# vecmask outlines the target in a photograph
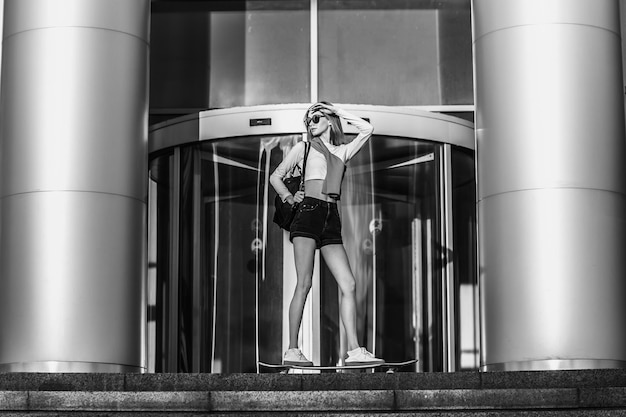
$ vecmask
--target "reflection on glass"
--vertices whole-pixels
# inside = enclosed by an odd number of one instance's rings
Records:
[[[300,139],[301,135],[245,137],[203,142],[178,148],[172,153],[153,158],[150,173],[156,189],[156,230],[150,230],[156,241],[156,281],[155,334],[151,336],[156,343],[154,364],[156,372],[256,372],[258,359],[277,363],[282,359],[285,312],[283,287],[291,271],[282,264],[290,259],[292,248],[280,229],[272,223],[274,190],[268,184],[269,175],[281,161],[284,153]],[[442,371],[441,275],[449,259],[438,241],[441,226],[438,152],[442,145],[423,141],[378,135],[349,163],[341,201],[344,242],[357,282],[359,336],[362,344],[390,362],[419,357],[420,363],[413,370]],[[458,172],[454,181],[455,197],[463,200],[455,213],[455,227],[463,228],[455,238],[458,254],[453,255],[459,283],[474,284],[472,227],[474,223],[472,155],[460,153],[453,163]],[[334,279],[323,263],[320,267],[320,302],[317,356],[324,365],[337,364],[345,350],[339,318],[339,293]]]
[[[317,97],[334,102],[391,105],[472,105],[473,90],[470,0],[318,0],[315,8],[309,0],[187,1],[153,1],[151,17],[150,96],[151,124],[182,114],[194,113],[203,109],[266,104],[307,102],[311,100],[311,85],[318,85]],[[311,27],[311,13],[317,13],[317,27]],[[317,74],[311,74],[311,63],[317,66]],[[310,42],[315,35],[317,42]]]
[[[474,173],[474,158],[472,153],[466,150],[454,149],[452,155],[453,217],[455,280],[458,287],[457,294],[457,326],[459,334],[457,350],[459,370],[473,370],[479,368],[479,331],[478,327],[479,319],[478,309],[477,276],[477,261],[476,210],[476,183]]]
[[[202,109],[251,105],[309,101],[310,35],[309,0],[276,1],[266,0],[249,1],[165,1],[153,2],[151,18],[151,110],[154,114],[151,123],[159,121],[156,113],[190,113]]]
[[[308,1],[296,1],[282,2],[270,1],[248,1],[244,12],[216,12],[211,14],[210,23],[210,81],[209,108],[220,108],[246,105],[269,104],[296,102],[307,102],[309,95],[309,18]]]
[[[351,161],[344,185],[345,189],[342,206],[345,245],[357,280],[357,297],[359,304],[359,321],[362,339],[373,352],[389,361],[400,361],[418,357],[420,332],[430,332],[422,323],[418,323],[418,311],[423,304],[420,278],[426,275],[436,273],[434,263],[422,262],[433,243],[427,241],[428,229],[435,224],[437,216],[436,203],[438,194],[434,156],[437,145],[407,139],[377,136]],[[413,228],[416,223],[420,226],[420,232],[415,234]],[[418,261],[422,268],[417,268]]]
[[[320,97],[332,102],[347,103],[362,103],[386,105],[420,105],[469,104],[473,103],[472,82],[472,59],[470,0],[456,0],[436,2],[428,0],[355,0],[349,1],[319,0],[319,74]]]

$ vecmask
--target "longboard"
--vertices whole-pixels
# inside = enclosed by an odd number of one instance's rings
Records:
[[[271,369],[273,369],[282,373],[288,373],[289,370],[319,370],[317,371],[334,370],[338,371],[345,370],[368,369],[374,369],[378,368],[385,369],[387,373],[393,373],[400,368],[417,363],[418,359],[414,359],[401,362],[389,362],[374,364],[337,365],[323,366],[315,366],[317,365],[309,366],[297,365],[273,364],[260,361],[258,362],[259,366]]]

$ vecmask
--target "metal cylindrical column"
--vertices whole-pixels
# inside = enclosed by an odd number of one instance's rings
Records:
[[[145,306],[142,295],[145,270],[145,222],[147,145],[149,0],[5,0],[2,83],[2,156],[0,169],[2,204],[0,218],[0,371],[118,372],[142,370],[142,334]]]
[[[618,2],[614,0],[473,0],[480,269],[483,341],[482,366],[487,370],[603,368],[626,366],[626,330],[623,321],[626,316],[626,232],[626,187],[623,95]]]

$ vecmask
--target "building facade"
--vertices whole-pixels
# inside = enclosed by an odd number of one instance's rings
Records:
[[[420,359],[413,372],[622,367],[626,358],[626,333],[622,330],[624,283],[624,119],[620,5],[618,1],[430,0],[343,1],[331,0],[174,1],[162,0],[5,0],[2,61],[2,205],[0,217],[0,371],[169,372],[257,372],[257,360],[279,361],[285,346],[286,308],[294,282],[293,258],[287,236],[271,222],[273,193],[267,177],[293,144],[307,139],[301,116],[312,102],[331,101],[371,121],[376,133],[347,170],[342,210],[346,247],[357,280],[359,331],[363,344],[387,360]],[[302,348],[319,364],[341,363],[344,350],[336,286],[320,258],[302,330]]]

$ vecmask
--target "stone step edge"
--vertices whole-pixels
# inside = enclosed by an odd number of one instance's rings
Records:
[[[292,375],[272,374],[173,374],[169,373],[151,374],[19,373],[0,373],[0,390],[11,391],[201,391],[242,391],[341,390],[372,390],[385,389],[392,390],[433,389],[494,389],[559,388],[626,387],[626,369],[608,369],[604,370],[559,371],[476,372],[440,373],[403,373],[389,374],[381,373],[355,374],[351,373],[297,374]]]
[[[196,412],[200,411],[221,412],[252,411],[256,412],[303,411],[360,411],[463,410],[532,410],[592,408],[597,409],[620,408],[626,409],[626,386],[605,388],[549,388],[527,389],[377,390],[327,391],[139,391],[0,391],[0,412],[20,412],[31,411],[46,412],[95,411],[110,412],[139,411]]]

